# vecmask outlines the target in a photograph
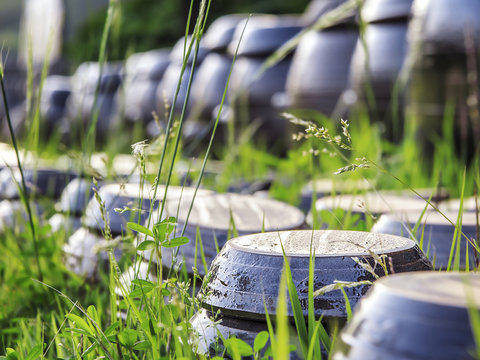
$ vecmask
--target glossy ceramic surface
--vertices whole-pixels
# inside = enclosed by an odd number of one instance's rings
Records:
[[[480,275],[472,273],[423,272],[422,273],[397,274],[379,280],[362,300],[354,313],[352,320],[343,331],[339,337],[333,357],[336,360],[359,360],[368,359],[377,360],[436,359],[440,360],[461,359],[473,359],[476,349],[469,318],[469,307],[474,311],[480,310]]]
[[[475,250],[472,244],[462,235],[459,240],[455,235],[455,226],[453,225],[438,212],[431,210],[424,214],[420,211],[414,211],[402,214],[398,213],[383,214],[371,230],[374,232],[385,233],[409,237],[420,243],[423,238],[423,248],[425,252],[434,264],[435,268],[444,270],[448,267],[451,250],[453,245],[453,258],[450,260],[452,269],[455,262],[455,257],[458,256],[458,263],[461,269],[466,267],[466,252],[468,246],[468,263],[471,268],[475,267]],[[477,215],[473,212],[465,212],[462,217],[461,221],[462,225],[461,230],[469,239],[475,239],[477,231]],[[443,214],[451,221],[455,224],[457,223],[458,213],[453,211],[444,211]],[[416,232],[413,231],[418,221],[420,225]]]
[[[280,242],[281,241],[289,261],[293,278],[304,314],[307,316],[309,259],[310,244],[315,252],[314,281],[314,289],[317,290],[336,281],[355,282],[374,279],[371,273],[359,264],[356,259],[373,264],[374,260],[369,251],[378,255],[384,254],[388,256],[392,267],[391,272],[399,272],[431,269],[431,264],[413,241],[402,237],[362,232],[338,231],[305,231],[289,231],[247,235],[230,240],[215,259],[207,276],[209,280],[203,289],[205,296],[202,306],[208,309],[221,310],[223,315],[252,319],[263,319],[265,315],[265,305],[270,315],[275,314],[281,274],[284,264]],[[335,290],[314,298],[315,316],[342,318],[346,317],[345,300],[340,290]],[[345,289],[352,308],[365,293],[369,286],[364,284],[359,286]],[[374,271],[379,276],[385,275],[383,268],[377,265]],[[289,306],[288,314],[293,317],[292,310]]]

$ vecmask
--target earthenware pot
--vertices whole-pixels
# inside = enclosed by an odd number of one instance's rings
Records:
[[[117,118],[118,107],[116,93],[123,79],[123,69],[121,64],[115,63],[110,63],[104,64],[102,68],[98,63],[92,62],[88,62],[80,65],[75,72],[71,80],[72,86],[72,92],[67,101],[66,114],[66,118],[63,125],[63,131],[72,133],[71,139],[78,141],[78,139],[75,135],[79,129],[84,128],[89,124],[94,113],[97,113],[97,121],[96,134],[99,140],[104,139],[113,127]]]
[[[26,231],[28,227],[29,217],[23,202],[19,200],[2,200],[0,203],[0,233],[6,232],[6,231],[14,233],[22,233]],[[35,202],[31,206],[32,215],[37,218],[40,219],[44,209],[42,206]]]
[[[34,196],[39,196],[48,197],[55,199],[59,197],[67,184],[76,177],[76,174],[72,172],[59,170],[50,168],[44,168],[34,169],[25,168],[23,169],[27,191]],[[17,167],[12,169],[6,168],[0,171],[0,199],[18,199],[20,196],[16,182],[21,185],[21,178],[20,171]]]
[[[71,94],[71,88],[70,77],[55,75],[50,75],[45,78],[42,91],[39,110],[43,122],[42,129],[42,134],[48,137],[53,131],[57,130],[65,113],[67,100]]]
[[[58,212],[51,217],[48,221],[53,232],[63,230],[70,234],[79,229],[82,225],[81,216],[82,218],[88,202],[93,196],[93,192],[92,188],[94,185],[92,181],[80,177],[72,180],[65,188],[62,193],[59,201],[55,206]]]
[[[234,237],[235,232],[241,235],[265,231],[270,231],[294,229],[300,229],[304,224],[304,216],[301,211],[292,206],[275,200],[258,198],[254,196],[229,193],[225,194],[216,194],[199,197],[195,200],[184,234],[190,239],[189,243],[178,248],[178,261],[183,259],[188,273],[192,273],[192,268],[196,261],[199,274],[206,274],[207,270],[202,264],[201,256],[198,243],[196,246],[197,230],[200,235],[207,268],[218,253],[217,246],[220,250],[228,239]],[[177,230],[179,234],[185,225],[186,219],[190,206],[190,199],[184,198],[179,205],[178,201],[167,202],[167,214],[176,216],[178,209]],[[162,249],[162,265],[169,267],[174,259],[175,249]]]
[[[363,18],[367,23],[363,39],[357,41],[350,67],[350,87],[354,91],[359,102],[357,106],[366,106],[373,121],[380,121],[383,131],[389,139],[400,140],[403,130],[403,115],[401,110],[403,102],[403,90],[398,78],[404,62],[407,46],[407,30],[409,13],[412,0],[391,1],[393,0],[375,1],[366,1],[362,14]],[[373,98],[368,98],[371,91]]]
[[[243,30],[246,19],[240,22],[237,26],[231,42],[228,49],[230,54],[234,54],[243,31],[243,37],[238,49],[238,56],[254,56],[265,57],[274,52],[294,36],[299,33],[302,27],[298,18],[291,16],[259,15],[249,17],[247,27]]]
[[[332,179],[317,179],[317,180],[308,182],[301,190],[301,199],[299,208],[306,213],[307,213],[311,210],[312,200],[314,201],[326,196],[330,196],[334,194],[348,194],[367,191],[372,189],[373,184],[368,181],[359,181],[348,179],[344,181],[340,181],[334,178]]]
[[[146,221],[150,213],[152,200],[150,190],[147,186],[142,190],[139,184],[107,184],[100,187],[98,193],[104,205],[100,205],[97,199],[93,198],[89,201],[85,212],[86,216],[85,221],[86,226],[97,231],[102,231],[106,228],[102,213],[103,211],[108,215],[109,221],[109,227],[113,235],[119,235],[124,234],[127,230],[126,225],[129,221],[142,224]],[[154,209],[158,204],[158,199],[152,205]]]
[[[213,262],[208,276],[209,280],[204,287],[203,307],[214,311],[220,309],[223,314],[248,319],[265,319],[265,307],[270,315],[275,314],[279,289],[280,278],[284,264],[282,253],[281,242],[287,256],[304,315],[307,316],[308,281],[310,245],[315,253],[314,288],[317,290],[336,281],[357,282],[374,279],[373,275],[360,265],[357,260],[374,264],[374,259],[371,254],[386,255],[391,266],[390,272],[399,272],[432,269],[431,264],[414,242],[403,237],[363,232],[341,231],[304,231],[285,231],[248,235],[235,238],[228,242]],[[315,316],[342,318],[346,317],[345,300],[340,289],[319,296],[314,299]],[[345,289],[352,308],[368,288],[368,285],[363,284],[356,287]],[[385,270],[377,265],[374,272],[379,276],[385,275]],[[288,315],[293,316],[292,310],[289,305]]]
[[[5,56],[3,60],[3,67],[5,75],[4,80],[7,100],[10,110],[19,105],[25,100],[26,94],[27,72],[23,66],[19,65],[18,57],[14,52],[9,52],[9,57]],[[0,128],[0,135],[3,141],[11,141],[5,116],[6,115],[4,103],[1,100],[0,105],[0,118],[3,123]]]
[[[342,25],[342,26],[326,29],[322,31],[313,31],[303,36],[297,47],[288,76],[286,84],[286,91],[289,107],[296,108],[317,110],[328,116],[333,113],[342,93],[348,86],[350,61],[358,36],[358,31],[354,25]]]
[[[107,247],[112,246],[115,257],[119,261],[121,254],[120,242],[112,240],[108,241],[98,232],[94,232],[84,227],[81,227],[69,237],[67,242],[63,247],[63,251],[65,255],[65,264],[68,269],[78,275],[91,279],[95,279],[99,270],[103,269],[104,271],[108,269],[108,256]]]
[[[280,279],[284,266],[284,260],[280,240],[283,245],[291,270],[293,280],[304,316],[308,314],[309,258],[311,248],[314,252],[314,291],[337,281],[362,282],[356,286],[344,289],[352,307],[370,286],[365,281],[374,281],[374,276],[359,263],[374,264],[373,256],[388,256],[391,272],[399,272],[431,269],[431,265],[413,241],[404,238],[386,235],[375,235],[370,233],[339,231],[289,231],[248,235],[230,240],[215,259],[207,276],[208,282],[203,286],[201,296],[203,309],[192,318],[192,328],[199,333],[199,351],[215,354],[215,345],[221,344],[218,332],[225,338],[234,335],[252,345],[258,332],[266,330],[265,311],[274,319],[276,312],[279,290]],[[345,298],[340,289],[322,294],[314,298],[314,312],[317,319],[321,316],[327,331],[332,331],[337,326],[341,326],[346,322]],[[385,275],[385,270],[378,266],[373,270],[378,277]],[[287,299],[289,319],[293,322],[293,312]],[[298,352],[290,354],[291,358],[302,358]]]
[[[473,197],[467,197],[462,200],[460,199],[453,199],[442,201],[439,205],[440,210],[445,211],[455,211],[458,213],[461,205],[464,212],[475,212],[478,206],[480,206],[480,200]]]
[[[213,356],[224,353],[224,346],[219,336],[219,332],[225,340],[232,336],[244,341],[252,347],[256,337],[261,331],[269,331],[266,322],[251,320],[247,320],[229,316],[224,316],[212,313],[204,309],[202,309],[194,315],[190,321],[193,329],[198,336],[195,342],[196,352],[201,354]],[[290,352],[288,358],[292,360],[302,359],[303,358],[300,354],[300,345],[296,336],[290,333],[290,343],[296,344],[296,351]],[[269,347],[270,341],[268,341],[264,349]],[[249,359],[247,356],[242,358]],[[263,350],[259,352],[263,354]]]
[[[362,19],[368,23],[385,22],[391,22],[395,20],[398,20],[402,22],[410,16],[413,0],[366,0],[362,8]]]
[[[453,225],[439,213],[431,209],[424,214],[420,211],[415,211],[400,213],[390,213],[382,215],[372,229],[373,232],[393,234],[413,238],[418,242],[423,244],[424,251],[432,261],[436,269],[446,269],[449,263],[449,257],[453,245],[453,256],[451,260],[451,267],[452,269],[456,255],[459,259],[459,266],[464,269],[466,266],[466,251],[468,246],[468,261],[470,268],[476,267],[475,260],[475,253],[473,245],[462,236],[459,239],[455,237],[455,226]],[[464,212],[461,220],[462,224],[461,231],[470,239],[476,239],[477,227],[477,215],[473,212]],[[455,224],[459,213],[451,211],[445,211],[443,214]],[[415,233],[413,231],[416,225],[420,220],[420,225]],[[451,244],[455,239],[455,245]]]
[[[302,28],[300,20],[289,16],[277,16],[259,15],[250,19],[238,51],[238,56],[232,72],[229,89],[230,121],[234,121],[238,131],[244,131],[248,124],[258,130],[253,134],[253,141],[269,147],[269,151],[274,151],[281,155],[278,151],[287,149],[291,140],[286,122],[272,106],[271,99],[274,94],[284,91],[287,75],[291,61],[291,55],[287,56],[276,64],[263,70],[262,65],[266,59],[290,39],[300,32]],[[229,47],[229,54],[234,54],[243,29],[244,22],[240,22]]]
[[[71,235],[77,230],[82,227],[82,221],[80,216],[70,215],[63,213],[57,213],[50,217],[47,223],[51,226],[51,231],[55,233],[56,232],[64,231],[66,235]]]
[[[126,118],[130,121],[135,121],[139,120],[145,122],[151,121],[153,118],[152,112],[156,110],[156,90],[170,62],[169,50],[160,49],[132,55],[128,58],[126,64],[126,78],[123,87],[122,99]]]
[[[302,17],[302,22],[306,25],[304,26],[309,26],[313,24],[317,21],[324,15],[329,12],[335,9],[347,1],[345,0],[312,0],[306,9]],[[353,19],[350,17],[345,21],[350,21]]]
[[[191,156],[196,156],[207,148],[219,110],[227,83],[228,78],[232,64],[232,57],[228,54],[211,51],[206,57],[198,71],[195,81],[192,86],[191,97],[191,101],[189,104],[189,114],[188,121],[184,124],[183,137],[185,146],[184,151]],[[222,148],[226,143],[228,131],[228,123],[220,117],[216,128],[213,152],[217,146]],[[223,105],[225,109],[228,107],[228,99],[226,96]]]
[[[243,20],[248,17],[248,14],[228,14],[230,15],[225,15],[218,18],[209,26],[203,38],[204,45],[212,51],[219,53],[224,53],[231,41],[233,37],[236,28],[239,23]]]
[[[196,76],[196,80],[192,86],[192,103],[189,116],[192,120],[196,120],[202,122],[210,122],[215,118],[213,112],[216,106],[221,103],[232,63],[232,59],[229,55],[212,52],[206,56]]]
[[[409,196],[386,192],[371,192],[357,195],[348,194],[344,194],[325,197],[318,199],[315,204],[316,215],[311,210],[307,218],[307,223],[315,228],[320,227],[325,228],[329,226],[344,228],[349,226],[358,225],[363,222],[367,225],[376,221],[379,215],[386,213],[395,212],[401,213],[415,211],[421,211],[428,206],[426,201],[416,196]]]
[[[476,312],[480,311],[480,275],[472,273],[421,272],[421,273],[396,274],[378,280],[356,308],[352,320],[342,332],[338,338],[333,356],[333,360],[394,359],[436,359],[440,360],[459,359],[475,359],[476,347],[469,314],[470,309]]]
[[[60,198],[59,203],[57,207],[58,211],[75,215],[82,215],[86,207],[88,202],[93,196],[93,190],[91,189],[94,185],[92,181],[84,178],[79,177],[70,181],[63,191]]]
[[[180,83],[180,87],[175,105],[173,106],[174,99],[179,80],[182,72],[182,68],[184,53],[184,49],[187,51],[192,38],[189,35],[185,46],[185,38],[183,37],[178,40],[170,54],[170,62],[156,91],[156,109],[157,113],[160,118],[165,118],[166,107],[171,109],[172,105],[176,114],[180,114],[186,98],[188,85],[191,74],[195,50],[196,44],[192,46],[190,54],[186,61],[187,63]],[[196,74],[205,57],[209,53],[209,49],[205,47],[202,40],[199,45],[192,81],[192,85],[195,81]]]
[[[473,60],[480,48],[480,22],[478,17],[474,15],[480,13],[480,2],[473,0],[464,0],[452,2],[447,0],[414,2],[413,15],[409,28],[409,60],[411,71],[408,92],[408,109],[412,114],[412,123],[416,128],[416,134],[419,145],[427,157],[433,157],[434,142],[439,138],[453,135],[456,151],[468,160],[472,158],[480,135],[480,127],[471,116],[469,103],[477,104],[479,84],[471,82],[468,75],[480,71],[480,63]],[[454,123],[448,134],[443,132],[443,123],[445,115],[451,108]]]
[[[223,16],[215,20],[209,27],[203,39],[203,44],[211,51],[206,57],[198,71],[195,81],[192,86],[191,99],[189,106],[189,118],[185,125],[183,133],[185,143],[189,145],[184,149],[191,154],[197,154],[199,150],[205,149],[208,144],[213,127],[213,122],[217,117],[219,104],[221,104],[228,77],[232,64],[233,56],[227,53],[228,44],[232,41],[236,26],[249,15],[232,14]],[[226,140],[227,124],[225,121],[220,121],[216,129],[214,145],[219,144],[224,145]],[[226,109],[228,102],[228,98],[225,98],[224,105]]]

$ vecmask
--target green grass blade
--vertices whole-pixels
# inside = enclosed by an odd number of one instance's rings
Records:
[[[170,167],[167,174],[167,179],[165,184],[164,199],[166,198],[174,167],[181,138],[182,130],[185,118],[185,116],[189,99],[194,76],[196,71],[197,59],[200,44],[201,34],[201,24],[203,20],[206,6],[206,0],[202,0],[200,6],[200,10],[192,37],[191,43],[195,45],[192,64],[187,86],[184,103],[181,112],[177,135],[175,141]],[[159,219],[162,216],[166,202],[162,201],[159,213]],[[173,104],[170,115],[173,116],[174,106]],[[186,58],[184,61],[184,66],[186,66]],[[165,139],[169,139],[167,135]],[[156,179],[160,179],[159,175]],[[157,193],[155,189],[154,194]],[[182,237],[184,233],[182,230]]]
[[[302,308],[299,299],[297,291],[294,283],[288,259],[285,252],[279,235],[280,244],[281,244],[284,261],[284,274],[285,278],[291,305],[293,311],[294,319],[300,343],[304,357],[307,357],[308,352],[308,348],[309,338]]]
[[[103,69],[107,56],[107,45],[115,14],[117,10],[118,2],[120,0],[110,0],[108,5],[107,14],[102,33],[98,61],[100,70],[96,86],[95,95],[92,107],[93,113],[89,124],[85,143],[84,152],[88,159],[90,159],[95,147],[96,126],[97,126],[99,116],[98,97],[100,86]]]
[[[319,319],[318,321],[314,321],[313,331],[308,335],[311,336],[308,350],[307,357],[308,360],[313,359],[317,359],[322,360],[322,356],[319,342],[318,338],[318,334],[321,327],[324,327]],[[310,322],[309,325],[310,327]]]
[[[464,173],[460,198],[460,204],[458,212],[457,219],[455,226],[454,234],[452,240],[447,266],[447,271],[453,270],[457,271],[459,270],[460,254],[460,242],[462,234],[462,225],[463,207],[465,184],[465,180],[466,174],[464,170]],[[468,259],[465,260],[468,261]]]
[[[285,360],[289,359],[289,328],[287,300],[287,282],[288,284],[286,267],[283,269],[279,286],[279,292],[277,305],[276,312],[276,332],[277,336],[276,353],[275,359],[281,360]]]
[[[29,198],[29,193],[27,189],[24,173],[19,154],[18,147],[15,134],[13,128],[6,96],[6,90],[5,90],[3,66],[2,67],[2,76],[0,76],[0,82],[3,100],[7,121],[9,131],[13,147],[14,147],[17,163],[20,172],[22,188],[20,190],[21,198],[27,211],[30,230],[34,248],[36,263],[38,271],[38,277],[41,282],[43,281],[43,274],[41,269],[37,238],[35,224]]]
[[[286,57],[296,48],[303,36],[311,31],[317,31],[335,25],[340,20],[349,16],[354,15],[358,7],[359,1],[357,0],[349,0],[332,10],[326,13],[319,18],[316,23],[304,29],[298,34],[287,42],[273,54],[266,59],[260,68],[253,77],[252,82],[258,80],[265,71],[278,63]]]
[[[215,122],[206,152],[203,161],[198,179],[196,184],[195,189],[189,209],[186,218],[185,224],[181,234],[185,232],[191,212],[193,208],[193,204],[195,199],[202,180],[203,178],[207,161],[210,155],[219,121],[226,98],[230,79],[236,59],[239,47],[244,35],[245,29],[248,23],[248,18],[247,20],[241,34],[235,51],[233,57],[232,62],[227,79],[224,90]]]
[[[313,247],[313,230],[312,232],[309,258],[308,303],[308,348],[307,359],[312,359],[312,356],[317,359],[321,359],[322,358],[320,342],[317,335],[320,327],[324,328],[320,321],[316,322],[315,318],[314,295],[313,297],[314,289],[314,280],[315,258],[315,253]]]
[[[270,316],[267,307],[266,303],[264,298],[265,321],[266,320],[268,332],[269,334],[272,352],[273,353],[273,357],[276,358],[277,348],[277,338],[275,334]]]
[[[352,310],[351,305],[345,290],[342,286],[340,289],[344,297],[345,301],[345,306],[347,314],[347,321],[350,321],[352,317]]]
[[[203,264],[205,275],[208,271],[208,267],[204,251],[203,246],[203,244],[201,234],[199,227],[197,227],[196,235],[198,239],[200,254],[201,256],[202,266]]]

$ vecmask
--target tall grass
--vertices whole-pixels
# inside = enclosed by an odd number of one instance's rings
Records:
[[[16,139],[7,110],[9,130],[22,176],[21,194],[29,215],[30,235],[24,237],[32,243],[30,248],[17,239],[17,234],[7,234],[0,244],[0,250],[8,255],[10,269],[0,267],[0,273],[11,282],[1,286],[5,291],[20,288],[21,293],[11,297],[19,303],[23,297],[36,297],[35,301],[27,299],[28,312],[23,308],[17,313],[15,304],[11,304],[0,320],[6,326],[1,331],[0,351],[8,358],[31,359],[40,357],[51,358],[119,358],[153,359],[176,358],[197,359],[203,356],[196,354],[191,335],[190,317],[200,306],[194,295],[197,278],[189,279],[184,272],[175,270],[164,277],[161,248],[181,245],[188,240],[183,237],[197,191],[201,184],[212,148],[221,111],[217,115],[207,149],[201,165],[187,219],[179,237],[175,237],[175,219],[164,218],[165,202],[161,202],[160,210],[154,219],[153,205],[155,198],[165,199],[174,173],[174,166],[181,154],[181,135],[201,38],[212,1],[202,0],[191,42],[185,41],[183,66],[168,120],[158,163],[158,172],[153,184],[153,197],[148,224],[129,223],[130,229],[143,234],[146,241],[136,245],[134,264],[137,268],[131,287],[125,286],[120,277],[120,268],[110,251],[108,274],[100,272],[100,282],[93,284],[69,274],[62,265],[61,250],[62,239],[56,239],[56,234],[50,234],[48,227],[38,226],[31,210]],[[324,128],[340,128],[343,147],[339,147],[334,135],[323,132],[321,148],[314,135],[291,151],[286,159],[278,159],[251,146],[248,133],[227,162],[231,165],[224,174],[222,187],[226,188],[233,177],[243,172],[254,178],[259,172],[266,176],[272,169],[276,171],[272,193],[290,202],[295,202],[305,181],[319,174],[329,174],[337,170],[345,176],[363,177],[381,183],[390,178],[389,185],[411,188],[430,183],[431,177],[418,161],[418,150],[411,146],[414,138],[407,136],[403,146],[386,152],[378,131],[365,116],[349,128],[346,124],[321,119]],[[300,304],[287,258],[284,253],[285,266],[281,278],[276,316],[266,316],[268,332],[259,333],[252,348],[237,339],[223,339],[227,354],[237,360],[244,355],[260,358],[269,355],[277,360],[287,358],[292,350],[291,337],[299,337],[297,352],[307,359],[320,359],[330,352],[336,336],[335,328],[330,334],[314,313],[314,280],[315,254],[311,248],[309,259],[308,311],[305,317]],[[434,166],[435,177],[463,197],[480,185],[478,165],[465,170],[455,162],[449,147],[452,139],[439,140],[440,152]],[[351,0],[321,19],[307,31],[323,29],[354,10],[360,1]],[[118,0],[111,0],[102,36],[99,60],[101,68],[107,60],[109,36]],[[155,249],[159,262],[154,269],[150,258],[149,266],[158,277],[154,280],[139,278],[140,251]],[[194,58],[185,102],[178,120],[173,113],[189,56]],[[95,132],[99,110],[94,110],[83,147],[84,154],[89,158],[95,149]],[[303,32],[265,62],[262,71],[280,61],[298,44]],[[145,154],[140,154],[139,162],[142,178],[141,187],[146,186]],[[34,140],[38,134],[38,102],[34,118],[35,127],[31,134]],[[38,274],[29,271],[31,255],[28,251],[33,252]],[[7,109],[2,68],[0,63],[0,78],[3,100]],[[294,328],[288,318],[288,299],[293,310]],[[472,325],[478,338],[478,318],[472,315]],[[458,258],[452,258],[448,269],[458,269]],[[157,194],[161,179],[165,179],[165,193]],[[202,252],[201,236],[196,236],[197,252]],[[457,230],[456,240],[461,236],[461,224],[453,222]],[[193,14],[194,0],[191,0],[188,25]],[[30,276],[36,276],[41,283],[31,283]],[[23,274],[15,277],[8,271],[18,271]],[[229,79],[227,81],[221,107],[225,100]],[[318,158],[321,153],[327,154],[326,160]],[[49,271],[43,277],[42,266]],[[459,178],[463,187],[458,190]],[[126,319],[121,318],[126,309]],[[186,34],[191,33],[187,24]],[[318,130],[322,126],[314,123]]]
[[[119,4],[119,0],[109,0],[109,2],[106,19],[101,37],[101,41],[98,60],[99,68],[99,74],[96,86],[94,101],[92,107],[92,112],[89,125],[88,124],[86,137],[83,150],[85,156],[87,161],[93,153],[95,146],[96,127],[99,119],[99,110],[98,97],[101,81],[103,68],[107,60],[107,44],[109,36],[113,23],[114,16]]]
[[[0,57],[0,82],[3,102],[4,104],[8,127],[12,143],[14,148],[21,179],[21,187],[19,187],[19,193],[27,211],[31,238],[34,246],[35,258],[38,272],[38,276],[40,280],[44,277],[43,276],[40,264],[38,245],[38,241],[36,232],[35,221],[32,210],[29,197],[29,192],[26,185],[25,177],[21,161],[20,162],[19,148],[17,144],[16,136],[14,132],[10,115],[10,111],[7,100],[4,79],[4,73],[2,60]]]

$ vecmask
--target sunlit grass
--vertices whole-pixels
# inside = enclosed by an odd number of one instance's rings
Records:
[[[156,250],[160,263],[149,265],[158,276],[155,281],[135,277],[132,288],[126,288],[120,280],[120,265],[129,264],[131,259],[122,259],[118,264],[110,252],[109,271],[100,273],[96,283],[77,277],[64,268],[62,250],[65,234],[52,233],[34,214],[29,214],[30,229],[8,231],[0,235],[0,252],[8,261],[0,265],[0,353],[10,358],[61,357],[87,358],[199,358],[191,341],[190,317],[200,308],[195,292],[199,277],[189,278],[184,271],[172,271],[165,277],[161,260],[161,246],[181,245],[182,237],[168,240],[152,232],[152,243],[136,244],[133,266],[138,266],[142,258],[138,253],[150,246]],[[270,196],[298,205],[301,189],[308,181],[320,178],[338,178],[366,179],[385,189],[436,187],[441,186],[462,198],[472,195],[480,184],[480,175],[477,158],[467,167],[457,159],[452,138],[438,139],[431,168],[426,167],[412,132],[406,131],[402,144],[391,144],[382,138],[378,127],[362,113],[345,129],[345,122],[316,115],[304,118],[331,131],[330,141],[318,142],[314,137],[293,144],[286,157],[280,158],[269,153],[267,148],[251,142],[254,127],[247,128],[232,136],[223,156],[223,169],[210,185],[223,192],[235,182],[272,181]],[[286,256],[281,282],[276,315],[266,316],[268,331],[258,336],[252,348],[237,340],[223,339],[224,350],[236,360],[246,354],[259,358],[270,340],[271,355],[277,359],[287,358],[292,349],[291,337],[299,337],[297,352],[309,359],[321,359],[323,349],[328,354],[336,337],[336,329],[329,334],[320,319],[316,319],[313,312],[314,291],[313,286],[315,253],[310,258],[308,313],[306,319],[302,312]],[[169,115],[165,133],[157,154],[144,153],[137,159],[143,187],[150,180],[154,188],[153,197],[165,198],[169,184],[176,182],[175,166],[182,157],[181,133],[188,99],[188,93],[182,115],[177,119],[172,110]],[[25,147],[56,159],[60,147],[58,138],[44,144],[40,138],[38,103],[30,92],[32,127]],[[202,0],[202,9],[193,32],[192,42],[185,42],[185,65],[190,53],[197,54],[199,41],[205,28],[210,2]],[[81,160],[88,159],[100,147],[95,141],[95,128],[99,113],[94,112],[83,147]],[[102,37],[99,61],[103,65],[107,60],[107,45],[117,1],[111,1]],[[219,119],[220,111],[215,121],[214,130],[195,179],[196,190],[205,183],[204,177]],[[266,62],[264,66],[270,66],[281,59],[298,42],[297,38]],[[110,138],[103,147],[108,150],[110,162],[120,149],[118,138]],[[311,27],[317,30],[326,26],[343,13],[338,11]],[[461,237],[461,222],[456,221],[456,236],[452,241],[452,255]],[[196,250],[201,254],[201,266],[207,267],[198,230]],[[145,161],[156,161],[157,174],[147,174]],[[162,227],[163,202],[158,217],[149,220],[157,229]],[[479,317],[472,313],[471,322],[478,342]],[[451,256],[448,270],[459,268],[458,250],[455,257]],[[452,119],[447,112],[444,124],[447,133],[451,133]],[[294,320],[287,317],[288,299],[294,311]],[[349,14],[356,1],[349,1],[342,10]],[[335,135],[351,149],[336,147]],[[20,148],[15,135],[11,130],[12,142],[17,153]],[[158,195],[157,186],[161,183],[167,185],[164,193]],[[149,224],[143,229],[133,223],[130,229],[147,232]],[[367,167],[357,166],[366,163],[356,159],[365,159],[374,166]],[[23,191],[27,209],[31,205],[27,194]],[[126,309],[126,322],[119,314]],[[119,288],[123,299],[114,291]],[[0,74],[3,89],[3,68]],[[343,168],[340,175],[333,174]]]

